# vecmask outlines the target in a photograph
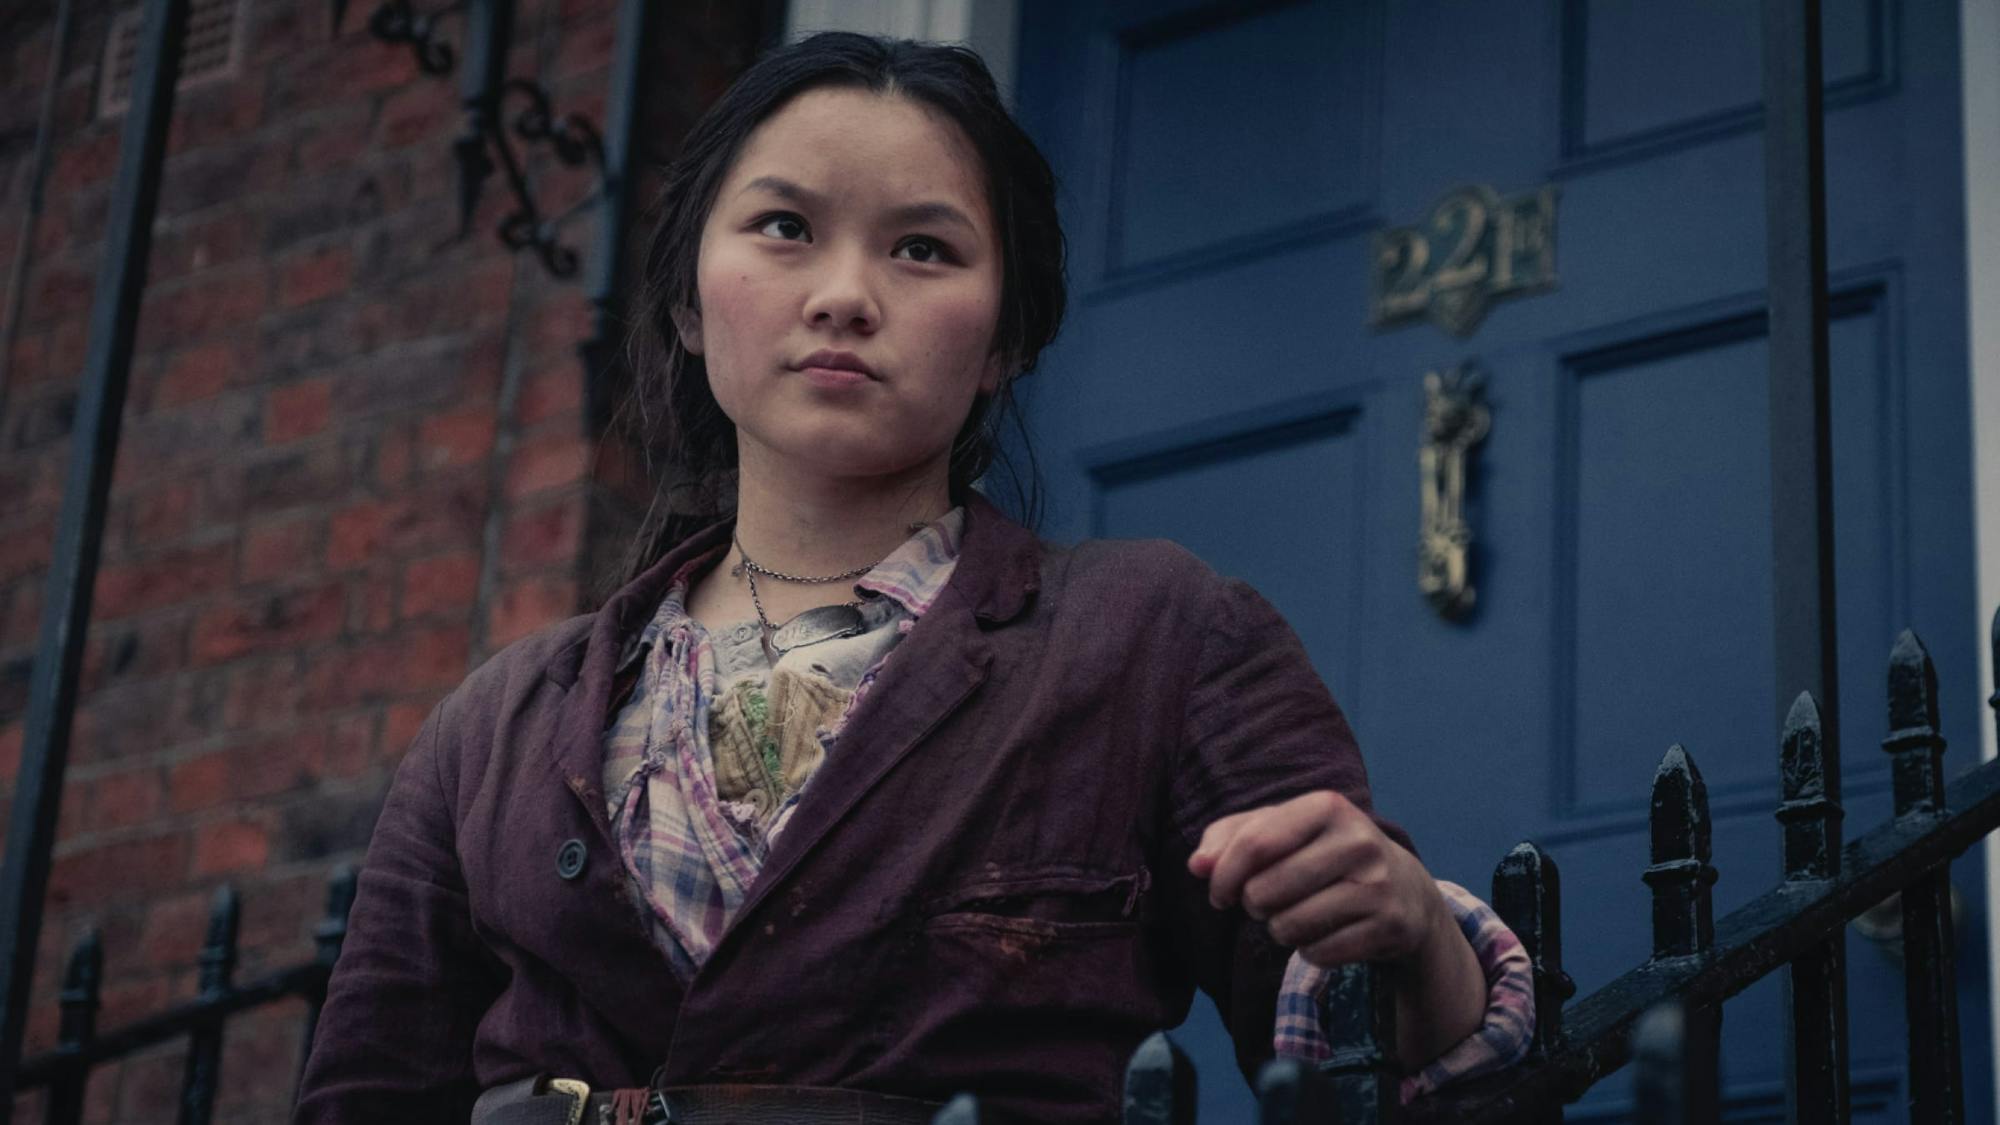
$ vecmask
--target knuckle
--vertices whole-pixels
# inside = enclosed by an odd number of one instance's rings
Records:
[[[1304,795],[1300,800],[1308,810],[1323,819],[1328,819],[1339,814],[1347,802],[1333,789],[1321,789]]]

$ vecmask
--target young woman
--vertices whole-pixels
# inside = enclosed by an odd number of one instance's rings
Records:
[[[996,1118],[1075,1123],[1115,1118],[1123,1064],[1141,1038],[1184,1017],[1197,985],[1215,998],[1249,1074],[1274,1053],[1323,1054],[1315,1006],[1325,966],[1370,959],[1396,966],[1399,1049],[1415,1090],[1517,1058],[1532,1020],[1520,947],[1475,898],[1430,878],[1399,829],[1374,817],[1353,736],[1289,628],[1262,598],[1166,542],[1049,545],[971,488],[990,463],[1009,391],[1055,334],[1063,306],[1062,246],[1049,167],[1005,111],[977,57],[954,49],[828,33],[764,57],[698,123],[668,178],[633,350],[669,473],[717,513],[687,536],[650,524],[633,577],[597,612],[551,627],[498,654],[437,706],[402,765],[377,827],[299,1101],[299,1122],[565,1121],[582,1082],[603,1121],[659,1120],[660,1088],[677,1121],[926,1120],[937,1102],[970,1090]]]

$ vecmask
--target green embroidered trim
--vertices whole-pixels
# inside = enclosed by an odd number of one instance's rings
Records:
[[[782,759],[779,745],[770,728],[768,696],[755,688],[744,691],[744,710],[748,722],[750,738],[765,770],[767,778],[774,782],[778,779]]]

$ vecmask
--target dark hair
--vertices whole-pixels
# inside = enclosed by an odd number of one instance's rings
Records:
[[[995,395],[979,397],[953,443],[949,466],[950,495],[958,503],[999,456],[1012,476],[1019,515],[1032,522],[1040,490],[1012,396],[1013,381],[1029,370],[1057,333],[1065,306],[1064,241],[1058,220],[1053,173],[1043,155],[1006,110],[989,71],[977,55],[963,48],[829,31],[772,51],[753,63],[691,128],[654,204],[658,217],[645,254],[627,347],[634,382],[629,408],[657,488],[623,571],[631,578],[690,530],[723,514],[726,475],[737,466],[736,430],[711,393],[703,360],[685,349],[672,317],[677,310],[697,308],[696,271],[701,234],[722,182],[754,129],[800,94],[818,88],[841,87],[901,95],[942,114],[961,128],[981,157],[1002,260],[1002,291],[994,344],[1007,373]],[[1029,466],[1025,475],[1001,447],[1000,425],[1011,417]]]

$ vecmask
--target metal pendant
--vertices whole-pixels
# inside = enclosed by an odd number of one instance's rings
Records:
[[[804,611],[771,631],[771,647],[779,654],[801,647],[829,640],[855,636],[865,632],[865,622],[862,613],[856,606],[843,604],[818,607]]]

